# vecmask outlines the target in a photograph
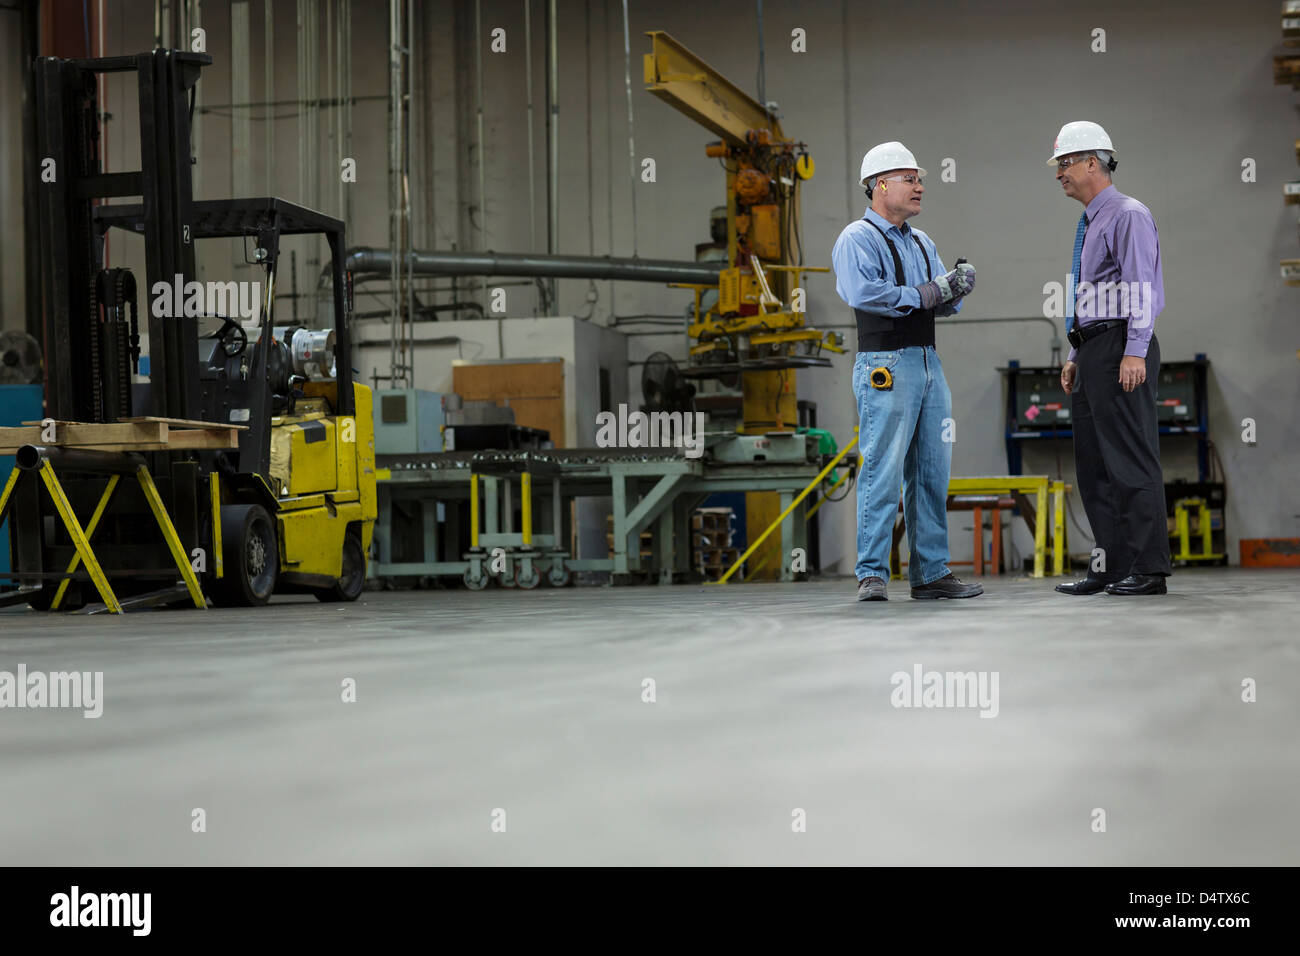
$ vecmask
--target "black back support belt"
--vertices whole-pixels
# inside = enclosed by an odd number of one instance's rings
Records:
[[[935,346],[934,311],[917,309],[902,317],[876,315],[854,308],[858,332],[858,351],[890,351],[910,346]],[[902,262],[896,246],[876,223],[865,217],[865,221],[879,232],[887,246],[893,260],[896,286],[906,286]],[[927,283],[933,278],[930,260],[918,236],[913,231],[911,235],[925,263]]]

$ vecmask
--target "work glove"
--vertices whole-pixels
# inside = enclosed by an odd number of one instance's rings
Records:
[[[931,281],[917,287],[921,301],[921,309],[926,310],[933,309],[938,305],[947,303],[968,294],[975,286],[975,268],[968,263],[963,262],[954,269]]]
[[[959,261],[953,271],[947,274],[950,286],[953,290],[955,299],[969,294],[975,286],[976,271],[974,266],[968,262]]]

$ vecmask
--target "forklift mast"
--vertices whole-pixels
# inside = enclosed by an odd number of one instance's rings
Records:
[[[36,139],[42,182],[28,186],[39,191],[47,412],[56,421],[109,422],[131,415],[129,376],[122,380],[129,337],[124,342],[117,323],[101,318],[102,241],[94,226],[98,200],[141,196],[147,268],[145,291],[158,282],[188,281],[195,275],[190,138],[192,95],[202,67],[213,62],[207,54],[159,50],[132,56],[70,60],[42,56],[34,61]],[[194,420],[199,412],[199,378],[192,373],[198,348],[196,321],[154,316],[148,308],[151,415]],[[104,174],[100,147],[97,73],[137,73],[141,170]],[[127,303],[113,303],[119,313]]]
[[[38,143],[43,166],[55,170],[53,183],[40,183],[41,241],[48,416],[62,421],[103,422],[142,415],[243,425],[238,450],[200,453],[201,472],[266,476],[270,466],[271,417],[293,408],[292,339],[301,327],[274,328],[273,311],[281,235],[324,234],[332,257],[335,368],[334,414],[355,414],[348,318],[350,303],[342,265],[347,252],[343,222],[282,199],[266,197],[195,201],[192,197],[191,124],[195,84],[211,56],[165,49],[132,56],[78,60],[39,58],[34,61]],[[195,278],[195,241],[210,238],[242,239],[265,269],[259,333],[255,342],[227,315],[209,356],[201,356],[197,317],[186,314],[172,295],[174,315],[157,316],[149,304],[155,285],[181,290]],[[140,171],[102,173],[96,74],[135,71],[139,90]],[[147,411],[132,406],[130,372],[139,354],[135,279],[125,270],[103,270],[104,235],[114,226],[144,236],[146,261],[145,310],[148,316],[149,394]],[[140,196],[139,203],[96,205],[100,199]]]

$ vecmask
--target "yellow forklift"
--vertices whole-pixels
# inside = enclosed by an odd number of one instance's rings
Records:
[[[0,522],[9,519],[14,588],[0,593],[0,604],[27,603],[38,609],[112,611],[157,604],[262,605],[276,592],[310,592],[322,600],[355,600],[362,591],[377,507],[370,389],[354,382],[349,327],[351,291],[342,267],[346,253],[343,222],[278,198],[192,200],[190,123],[200,70],[212,61],[206,54],[159,49],[133,56],[78,60],[43,57],[32,62],[38,180],[26,186],[39,193],[45,369],[45,420],[0,436],[19,462],[0,493]],[[332,329],[274,324],[281,236],[324,235],[332,258]],[[215,310],[195,276],[195,242],[214,239],[243,242],[246,261],[262,268],[258,292],[257,326],[247,328],[233,308]],[[96,79],[103,73],[135,73],[139,92],[140,171],[102,172]],[[148,384],[131,382],[141,358],[136,281],[128,270],[103,268],[104,238],[114,228],[141,235],[145,241]],[[240,283],[216,283],[232,293]]]

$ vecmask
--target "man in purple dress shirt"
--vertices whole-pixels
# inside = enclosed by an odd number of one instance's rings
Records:
[[[1073,122],[1062,127],[1050,161],[1064,194],[1085,206],[1076,232],[1067,320],[1072,348],[1060,374],[1063,388],[1071,396],[1077,483],[1100,554],[1083,580],[1056,586],[1063,594],[1086,595],[1103,591],[1117,595],[1166,594],[1171,567],[1163,477],[1159,454],[1156,393],[1161,354],[1153,326],[1164,305],[1159,237],[1152,215],[1144,204],[1119,192],[1111,182],[1115,152],[1105,129],[1092,122]]]

